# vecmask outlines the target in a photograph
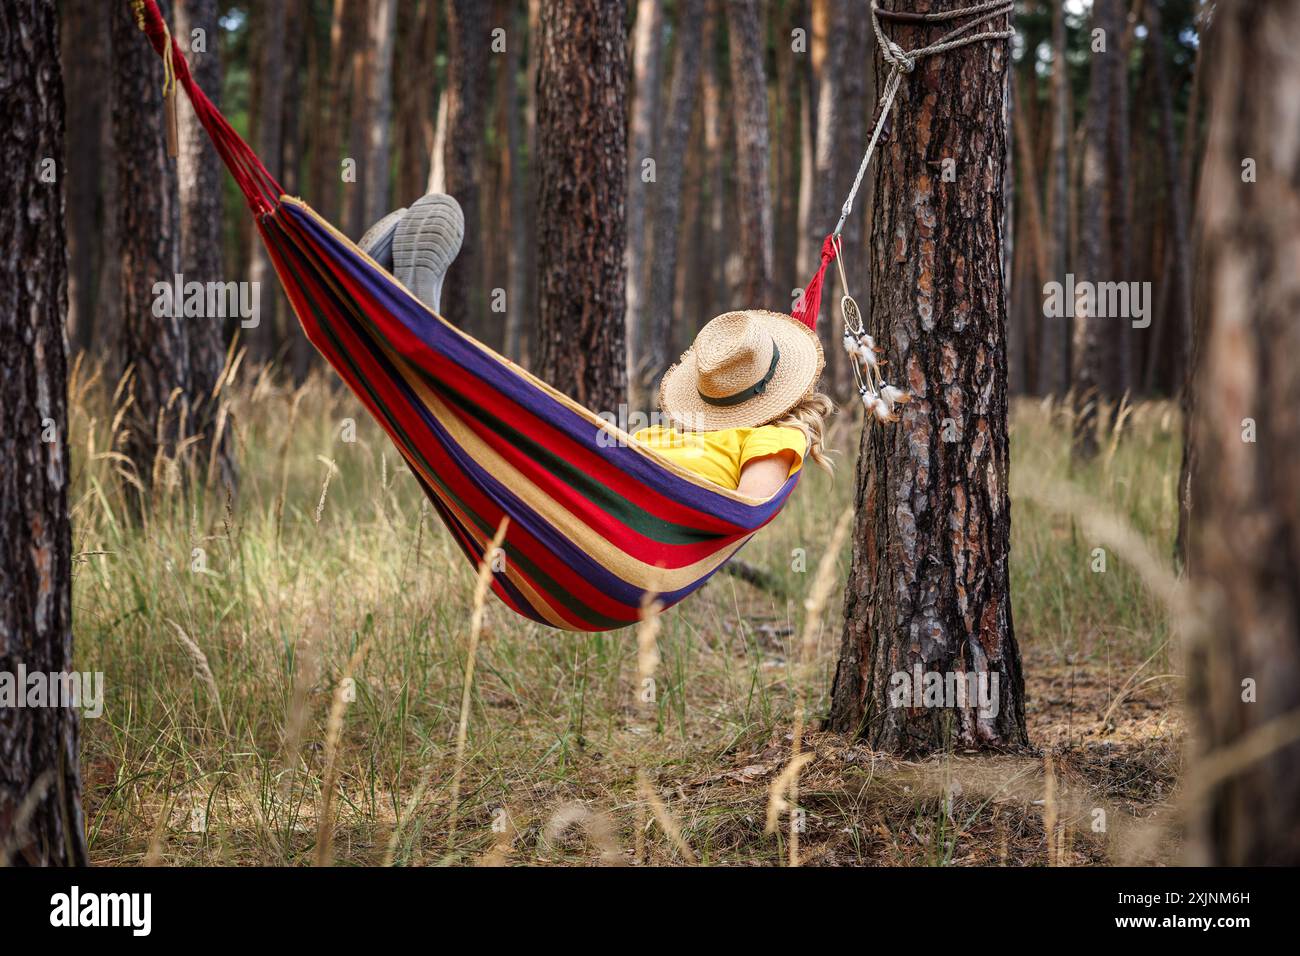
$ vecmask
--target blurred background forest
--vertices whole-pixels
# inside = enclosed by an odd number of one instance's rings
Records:
[[[467,244],[450,277],[442,311],[484,342],[530,367],[534,351],[538,214],[535,189],[537,0],[454,2],[435,0],[264,0],[255,4],[194,0],[179,5],[178,37],[198,27],[214,34],[220,56],[199,58],[200,79],[290,194],[300,195],[354,239],[382,215],[434,189],[453,193],[467,212]],[[790,310],[855,174],[876,106],[875,43],[865,1],[776,0],[758,5],[762,71],[737,68],[729,54],[728,10],[722,0],[641,0],[628,4],[627,330],[634,406],[708,318],[739,305]],[[1071,385],[1071,342],[1066,323],[1043,320],[1043,285],[1073,272],[1154,284],[1150,332],[1108,336],[1100,378],[1105,395],[1179,395],[1188,363],[1191,327],[1192,219],[1202,102],[1197,0],[1025,2],[1016,5],[1012,104],[1014,196],[1008,201],[1007,265],[1010,269],[1009,386],[1013,394],[1064,394]],[[115,112],[134,109],[108,70],[115,61],[105,18],[116,6],[92,0],[64,0],[63,37],[69,110],[70,340],[101,355],[119,347],[119,203],[138,201],[118,187],[113,145]],[[317,361],[270,276],[231,180],[218,166],[182,160],[181,177],[210,177],[225,195],[175,259],[188,280],[261,278],[267,291],[262,326],[245,335],[253,361],[280,360],[296,381]],[[1105,203],[1084,189],[1085,136],[1096,114],[1106,125]],[[845,260],[851,281],[868,282],[866,212],[858,210],[846,226]],[[761,82],[765,125],[757,129],[736,87]],[[766,154],[760,189],[738,174],[738,156]],[[834,392],[845,398],[849,372],[837,349],[829,350]],[[1080,248],[1099,229],[1103,267],[1083,269]],[[1093,57],[1096,27],[1125,55]],[[203,139],[182,137],[182,151],[210,149]],[[163,187],[171,173],[162,168],[142,182]]]

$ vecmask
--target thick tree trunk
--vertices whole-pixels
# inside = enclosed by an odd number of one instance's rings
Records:
[[[1107,45],[1105,53],[1092,53],[1083,161],[1080,236],[1081,258],[1080,281],[1099,283],[1110,281],[1111,256],[1107,238],[1110,200],[1115,196],[1106,165],[1109,151],[1113,71],[1106,58],[1119,56],[1119,0],[1094,0],[1093,25],[1105,31]],[[1090,460],[1098,450],[1098,406],[1114,376],[1113,371],[1117,353],[1115,332],[1121,319],[1088,314],[1082,298],[1076,305],[1074,340],[1074,409],[1073,456],[1079,460]]]
[[[449,41],[446,129],[444,148],[444,190],[458,200],[464,214],[465,234],[460,253],[448,272],[441,297],[442,314],[476,332],[491,345],[494,336],[486,336],[486,302],[480,280],[482,264],[480,250],[484,241],[481,202],[480,170],[488,91],[487,58],[489,51],[488,5],[481,0],[449,0],[447,25]]]
[[[1218,7],[1210,91],[1212,107],[1202,182],[1203,233],[1200,240],[1206,287],[1202,350],[1195,383],[1200,400],[1193,425],[1200,452],[1192,479],[1196,521],[1191,530],[1192,578],[1199,611],[1189,656],[1189,699],[1196,722],[1196,750],[1189,777],[1194,791],[1207,788],[1193,821],[1194,862],[1216,865],[1300,865],[1300,748],[1295,719],[1300,710],[1300,474],[1300,334],[1296,250],[1300,245],[1300,140],[1290,134],[1300,102],[1300,62],[1293,53],[1300,38],[1300,7],[1289,0],[1237,0]],[[1243,160],[1256,161],[1256,181],[1244,181]],[[1239,756],[1254,754],[1224,773],[1223,761]]]
[[[642,324],[649,278],[650,212],[658,178],[659,157],[654,153],[659,144],[655,134],[660,82],[660,51],[663,28],[663,0],[638,0],[633,39],[633,94],[630,124],[627,208],[627,315],[628,379],[631,405],[641,407],[644,403],[638,387],[639,377],[636,365],[642,353]],[[647,180],[644,165],[648,159],[654,162],[655,175]],[[679,43],[682,38],[679,27],[676,35]],[[663,308],[665,303],[656,302],[656,307]]]
[[[1055,2],[1052,13],[1053,62],[1051,84],[1051,151],[1047,177],[1047,221],[1051,230],[1048,272],[1050,279],[1064,283],[1069,259],[1069,170],[1068,143],[1071,124],[1068,73],[1065,57],[1066,39],[1063,2]],[[1041,316],[1039,326],[1038,388],[1045,395],[1063,396],[1070,386],[1070,319],[1064,316],[1058,317]]]
[[[645,347],[640,361],[641,393],[649,405],[655,404],[657,383],[673,359],[670,335],[674,318],[675,283],[678,270],[679,239],[682,227],[682,190],[692,115],[697,98],[702,58],[702,34],[712,35],[712,27],[704,25],[704,0],[682,0],[678,15],[672,80],[665,117],[654,145],[658,180],[653,186],[653,256],[649,263],[649,292],[645,307]],[[688,321],[687,316],[676,316],[679,323]]]
[[[169,314],[180,310],[159,308],[163,315],[155,315],[155,283],[173,281],[179,266],[179,208],[175,167],[167,156],[161,62],[137,27],[128,6],[115,7],[111,22],[115,55],[114,96],[115,149],[118,175],[123,359],[132,371],[131,392],[135,398],[127,419],[129,427],[123,448],[144,488],[152,487],[155,468],[175,455],[184,402],[171,402],[174,388],[188,396],[191,379],[189,349],[184,318]]]
[[[537,123],[538,189],[539,375],[589,408],[613,412],[626,401],[625,304],[625,203],[627,180],[625,1],[589,5],[581,0],[543,0],[540,19]]]
[[[23,667],[29,675],[72,672],[71,601],[71,539],[67,495],[69,470],[66,399],[67,362],[64,327],[67,304],[63,184],[68,170],[63,165],[64,94],[59,64],[57,17],[52,0],[32,0],[0,7],[0,121],[9,134],[0,141],[0,194],[6,224],[0,261],[0,494],[0,671],[13,679]],[[0,706],[0,865],[86,865],[78,756],[79,717],[72,706]],[[26,696],[29,688],[19,685],[15,692]]]
[[[1012,622],[1008,567],[1010,536],[1006,378],[1006,310],[1002,267],[1006,144],[1004,72],[1012,67],[1007,41],[984,41],[920,60],[898,91],[891,139],[875,161],[871,331],[888,352],[892,370],[912,396],[897,426],[869,426],[863,433],[855,497],[857,513],[852,565],[845,593],[845,625],[829,720],[831,729],[864,737],[875,748],[912,754],[949,746],[1002,748],[1026,743],[1021,665]],[[911,684],[917,671],[984,681],[985,700],[959,695],[953,679],[951,697],[900,696],[903,679]],[[887,30],[904,50],[931,43],[941,30],[891,22]],[[944,181],[935,158],[951,157],[956,181]],[[921,1],[906,6],[922,13],[954,6]]]
[[[741,276],[736,306],[747,308],[771,308],[775,301],[772,278],[773,254],[773,227],[769,164],[768,109],[764,67],[766,49],[757,0],[728,0],[727,13],[730,42],[730,71],[736,130],[736,181],[738,194],[735,208],[736,238],[741,259]]]
[[[219,158],[187,99],[178,103],[180,218],[181,235],[180,266],[186,282],[225,282],[222,255],[222,184],[225,173]],[[234,489],[237,473],[229,432],[220,421],[220,401],[213,395],[225,366],[226,340],[223,319],[206,316],[190,320],[186,328],[193,401],[190,419],[193,434],[202,436],[200,464],[223,487]],[[219,50],[218,0],[177,0],[174,31],[191,46],[194,30],[203,30],[205,51],[191,50],[188,57],[191,71],[201,88],[219,105],[221,74]]]

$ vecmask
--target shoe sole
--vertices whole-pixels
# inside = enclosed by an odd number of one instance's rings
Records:
[[[407,210],[403,208],[391,212],[372,226],[362,237],[357,245],[380,265],[393,272],[393,242],[397,227]]]
[[[393,241],[394,276],[433,311],[440,312],[440,295],[446,272],[460,250],[464,235],[464,217],[460,206],[453,197],[442,194],[430,194],[413,203],[397,226]]]

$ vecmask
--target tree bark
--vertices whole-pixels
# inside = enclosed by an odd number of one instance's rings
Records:
[[[374,223],[390,211],[392,92],[393,63],[397,9],[395,0],[370,0],[368,23],[368,45],[373,57],[367,81],[368,115],[366,170],[366,224]]]
[[[1300,7],[1288,0],[1239,0],[1220,5],[1216,12],[1214,55],[1207,83],[1212,105],[1202,180],[1203,231],[1200,240],[1205,282],[1203,341],[1195,380],[1200,400],[1192,426],[1200,451],[1191,481],[1196,517],[1190,536],[1192,582],[1199,610],[1189,649],[1189,700],[1195,720],[1195,751],[1188,779],[1194,791],[1206,790],[1193,815],[1194,862],[1213,865],[1297,865],[1300,861],[1300,743],[1294,730],[1300,707],[1300,464],[1300,377],[1294,359],[1300,348],[1300,292],[1295,251],[1300,243],[1300,140],[1290,134],[1300,99],[1300,63],[1293,53],[1300,36]],[[1274,741],[1235,769],[1216,778],[1216,763],[1238,748],[1249,752],[1251,735]],[[1256,181],[1244,181],[1243,160],[1256,161]],[[1246,680],[1256,685],[1247,703]]]
[[[738,306],[746,308],[769,308],[773,303],[773,218],[769,171],[768,106],[764,72],[765,46],[757,0],[729,0],[727,13],[730,42],[730,71],[736,130],[736,181],[738,194],[735,208],[741,264]]]
[[[180,266],[186,282],[224,282],[222,254],[222,186],[224,174],[220,159],[188,101],[183,95],[177,105],[179,137],[178,176],[180,195]],[[237,481],[237,470],[229,432],[225,430],[220,402],[215,393],[225,366],[227,343],[222,319],[207,316],[190,320],[186,327],[193,403],[189,417],[194,434],[201,436],[201,466],[224,488],[234,489]],[[199,85],[219,107],[221,82],[217,0],[176,0],[175,32],[186,48],[191,47],[194,29],[204,30],[205,52],[191,51],[187,59]]]
[[[636,408],[643,405],[636,365],[642,350],[642,323],[649,277],[650,219],[648,213],[658,177],[659,158],[651,153],[657,144],[655,129],[659,98],[661,37],[663,29],[663,0],[638,0],[633,40],[633,95],[630,125],[627,209],[627,315],[628,377],[631,404]],[[655,178],[644,181],[643,165],[647,159],[655,161]],[[683,38],[679,28],[676,36],[679,47]],[[656,300],[657,307],[664,308],[663,300]]]
[[[8,132],[0,145],[0,194],[6,225],[0,257],[0,462],[0,671],[15,679],[20,667],[30,674],[70,673],[73,667],[71,625],[71,536],[68,507],[67,362],[64,326],[67,304],[64,210],[64,94],[59,62],[57,14],[50,0],[0,6],[0,120]],[[0,865],[79,866],[87,864],[78,757],[79,715],[72,706],[0,706]],[[15,691],[26,697],[28,688],[19,684]]]
[[[1107,238],[1110,205],[1114,197],[1113,184],[1108,173],[1113,70],[1105,58],[1119,56],[1119,0],[1095,0],[1093,11],[1094,29],[1104,29],[1107,40],[1106,53],[1093,52],[1083,160],[1080,235],[1082,281],[1099,283],[1111,280]],[[1098,448],[1098,406],[1114,376],[1113,371],[1117,352],[1115,331],[1121,319],[1086,314],[1082,298],[1076,305],[1075,325],[1074,422],[1072,453],[1076,460],[1087,461],[1096,455]]]
[[[258,91],[256,99],[256,140],[258,155],[272,176],[279,178],[282,174],[284,62],[286,9],[284,0],[267,0],[259,5],[258,40]],[[258,360],[269,361],[280,347],[279,304],[279,287],[270,257],[254,227],[249,225],[251,248],[250,279],[259,284],[261,299],[260,323],[257,327],[249,330],[250,351]]]
[[[487,4],[480,0],[448,0],[449,67],[446,88],[447,105],[444,159],[445,191],[457,199],[464,213],[465,235],[459,255],[448,271],[441,298],[442,314],[482,335],[487,328],[485,320],[486,304],[480,279],[481,273],[480,247],[484,240],[481,201],[480,169],[488,90],[487,58],[490,39],[487,23]]]
[[[647,404],[655,404],[657,383],[672,361],[671,333],[682,220],[682,193],[692,115],[698,95],[702,58],[702,35],[712,36],[712,27],[704,24],[704,0],[682,0],[678,14],[672,79],[665,118],[654,146],[658,182],[653,186],[652,257],[649,263],[649,295],[646,303],[644,349],[639,370],[642,395]]]
[[[890,366],[912,396],[896,426],[864,428],[855,494],[857,512],[852,564],[845,592],[845,624],[828,725],[836,731],[863,736],[873,748],[916,754],[945,747],[1012,748],[1026,743],[1021,665],[1013,627],[1009,586],[1010,507],[1007,488],[1006,306],[1002,270],[1006,144],[1004,72],[1013,66],[1007,41],[984,41],[920,60],[897,92],[891,139],[875,160],[871,332],[889,352]],[[943,674],[983,675],[989,694],[996,674],[998,699],[981,714],[976,700],[953,697],[942,706],[913,706],[912,700],[890,699],[901,675],[915,670]],[[940,35],[938,29],[891,22],[889,34],[904,49],[920,48]],[[945,181],[935,159],[953,158],[955,181]],[[923,13],[954,6],[919,0],[906,8]]]
[[[1064,282],[1069,258],[1069,168],[1068,145],[1071,120],[1063,2],[1055,2],[1052,13],[1053,70],[1051,81],[1051,148],[1047,190],[1047,221],[1051,232],[1048,274],[1054,281]],[[1040,316],[1038,388],[1045,395],[1063,396],[1070,387],[1070,320],[1066,317]]]
[[[62,66],[66,91],[67,132],[66,181],[68,250],[68,336],[73,350],[87,350],[94,340],[96,279],[102,260],[102,239],[97,229],[97,210],[103,185],[101,181],[101,124],[108,105],[104,80],[108,74],[108,58],[102,38],[106,26],[104,5],[93,0],[71,0],[64,4],[61,18]]]
[[[123,451],[133,464],[138,479],[147,490],[154,484],[155,468],[175,455],[184,403],[171,401],[175,388],[188,397],[191,379],[189,349],[184,318],[170,314],[178,309],[159,309],[164,315],[155,315],[155,283],[172,283],[179,266],[179,209],[175,168],[167,156],[162,88],[162,63],[137,27],[128,6],[122,4],[111,16],[116,65],[114,99],[115,147],[118,174],[123,358],[133,374],[130,391],[133,397]],[[131,495],[132,504],[143,504]]]
[[[349,52],[347,40],[348,0],[333,0],[330,24],[328,62],[321,65],[323,114],[312,158],[311,186],[313,204],[323,217],[332,222],[341,222],[339,211],[341,146],[344,108],[343,95]]]
[[[539,375],[589,408],[614,412],[626,401],[625,304],[625,206],[627,175],[625,2],[591,5],[579,0],[544,0],[541,8],[537,97],[538,197]]]

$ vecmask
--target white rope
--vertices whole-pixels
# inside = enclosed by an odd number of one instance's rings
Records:
[[[990,0],[967,7],[944,12],[921,14],[916,16],[927,21],[941,21],[974,16],[971,21],[950,31],[934,43],[911,51],[905,51],[885,35],[880,25],[877,0],[872,0],[871,7],[872,24],[882,55],[892,67],[880,100],[879,115],[850,191],[842,207],[842,213],[832,235],[839,236],[849,215],[881,133],[887,121],[903,75],[914,71],[916,60],[985,40],[1010,38],[1015,33],[1011,29],[987,31],[971,35],[963,35],[976,27],[1012,13],[1014,4],[1011,0]]]
[[[1009,24],[1014,5],[1013,0],[986,0],[968,7],[937,13],[918,14],[910,19],[933,22],[972,17],[970,21],[946,33],[933,43],[907,52],[885,36],[880,24],[876,0],[871,1],[871,20],[881,53],[891,67],[879,105],[879,114],[832,238],[843,295],[840,304],[844,324],[843,345],[853,360],[851,364],[859,393],[869,415],[882,422],[898,421],[896,407],[909,401],[909,395],[886,382],[879,366],[885,361],[876,354],[881,352],[865,329],[865,321],[849,290],[843,262],[841,233],[885,125],[904,75],[913,72],[917,60],[985,40],[1006,39],[1014,35],[1013,29],[991,30],[973,34],[968,31],[1005,15]]]

